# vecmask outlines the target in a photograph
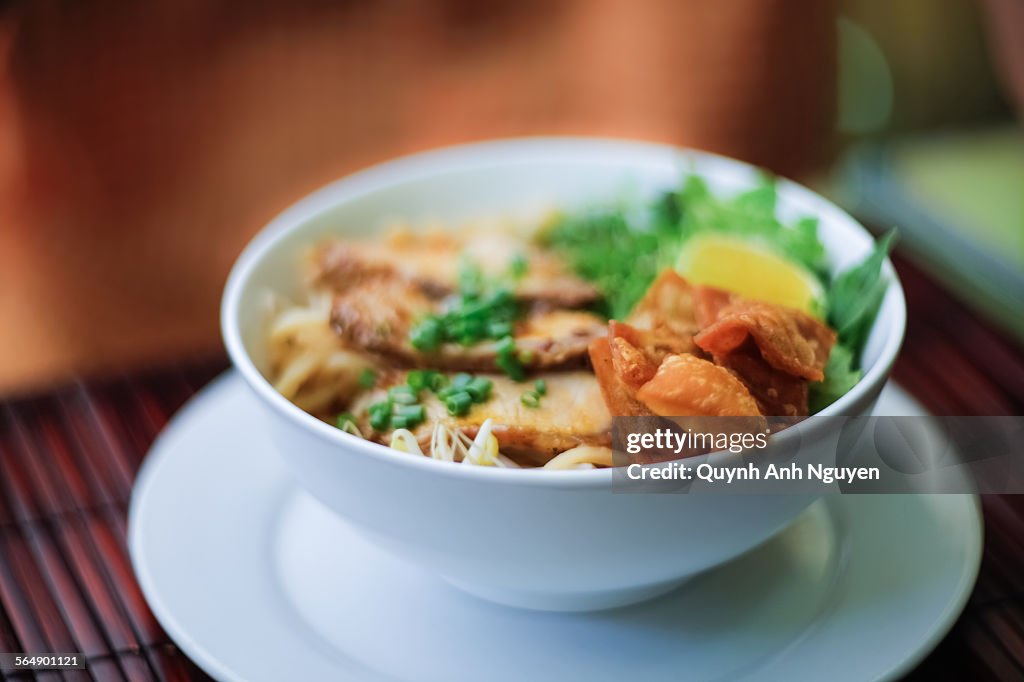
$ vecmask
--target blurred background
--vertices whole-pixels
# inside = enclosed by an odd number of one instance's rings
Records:
[[[7,0],[0,10],[0,394],[18,394],[83,377],[220,353],[217,307],[226,272],[246,241],[279,210],[317,186],[372,163],[440,145],[504,136],[574,134],[640,138],[696,147],[737,157],[815,185],[876,226],[900,225],[903,250],[996,325],[1024,338],[1024,40],[1024,2],[1013,0],[734,0],[723,2],[660,0],[345,0]]]

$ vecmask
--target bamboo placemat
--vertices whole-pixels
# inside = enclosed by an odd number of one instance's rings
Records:
[[[150,612],[135,581],[125,543],[126,513],[134,476],[153,439],[183,402],[228,365],[221,357],[131,376],[75,383],[46,394],[0,402],[0,651],[81,652],[88,660],[87,671],[16,673],[5,680],[169,680],[207,679],[168,638]],[[896,380],[936,414],[1024,414],[1024,352],[953,299],[912,265],[898,261],[911,312],[906,344],[894,373]],[[985,496],[986,543],[981,575],[966,610],[950,633],[910,679],[1024,679],[1024,496]]]

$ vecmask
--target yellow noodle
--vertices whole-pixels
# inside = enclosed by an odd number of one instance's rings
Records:
[[[567,469],[580,468],[585,465],[608,467],[612,466],[612,449],[603,446],[582,445],[558,454],[545,464],[543,468],[554,469]]]
[[[372,367],[372,361],[359,354],[345,349],[329,325],[329,298],[314,295],[309,305],[284,308],[275,315],[271,323],[268,338],[268,351],[272,380],[276,389],[303,409],[319,416],[353,395],[359,388],[359,376],[365,370]]]

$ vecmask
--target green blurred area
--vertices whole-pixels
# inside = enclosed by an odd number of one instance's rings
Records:
[[[906,0],[896,3],[867,0],[848,0],[840,3],[839,35],[839,105],[837,128],[842,138],[839,158],[826,185],[838,202],[882,230],[894,225],[900,229],[902,250],[993,321],[1024,339],[1024,135],[1011,107],[1012,86],[1004,75],[1020,67],[1006,61],[1018,58],[1019,50],[1008,48],[1000,24],[1000,0]]]
[[[927,209],[952,228],[962,230],[980,247],[996,258],[1002,258],[1024,273],[1024,134],[1017,128],[981,128],[974,132],[897,141],[892,148],[891,162],[893,175],[903,180],[908,200]]]

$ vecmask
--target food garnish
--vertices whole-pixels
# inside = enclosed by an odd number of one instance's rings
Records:
[[[713,194],[703,179],[691,174],[677,190],[666,192],[651,204],[643,207],[627,204],[556,215],[542,234],[542,242],[567,258],[579,275],[595,283],[606,299],[606,311],[613,319],[626,319],[666,267],[677,267],[696,284],[708,284],[756,299],[795,308],[829,322],[839,335],[834,356],[825,364],[823,380],[812,382],[808,388],[811,412],[821,410],[849,390],[860,379],[859,359],[888,283],[881,273],[881,265],[892,244],[893,232],[882,237],[865,260],[830,280],[823,246],[817,234],[817,218],[804,216],[786,225],[776,217],[777,192],[774,181],[766,175],[756,187],[730,197]]]
[[[676,270],[693,284],[706,285],[728,290],[747,297],[803,311],[820,319],[824,312],[824,287],[818,277],[801,265],[779,255],[774,249],[764,244],[730,235],[707,232],[695,235],[683,244],[676,262]]]
[[[363,388],[372,388],[376,382],[376,372],[369,368],[366,368],[360,373],[358,381],[359,385]]]

